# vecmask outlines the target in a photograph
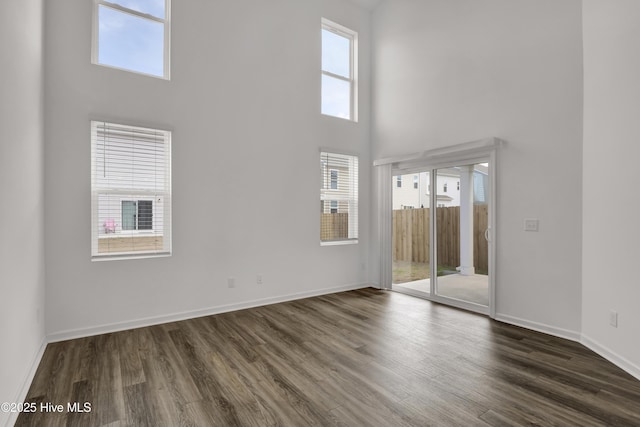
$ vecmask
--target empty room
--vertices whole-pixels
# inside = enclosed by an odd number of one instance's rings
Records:
[[[640,157],[640,50],[640,2],[630,0],[2,0],[0,14],[0,426],[518,426],[523,425],[640,426],[640,282],[634,266],[639,256],[640,228],[633,225],[640,199],[630,186],[640,182],[634,161]]]

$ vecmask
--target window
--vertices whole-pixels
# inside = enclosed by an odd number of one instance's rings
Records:
[[[137,200],[133,201],[127,200],[122,200],[122,230],[153,230],[153,200]]]
[[[91,121],[91,145],[92,163],[91,168],[92,214],[92,260],[128,257],[166,255],[171,254],[171,200],[170,145],[171,133],[167,131],[94,121]]]
[[[338,171],[336,170],[330,170],[330,180],[331,178],[330,184],[330,188],[336,190],[334,189],[338,189]]]
[[[321,244],[357,243],[358,233],[358,157],[350,155],[326,152],[321,152],[321,159],[320,163],[322,180],[320,195],[321,205],[321,225],[320,236]],[[336,188],[333,187],[333,171],[338,171],[335,175],[337,179]]]
[[[94,5],[92,63],[144,74],[162,78],[169,79],[170,0],[94,0]]]
[[[357,33],[338,24],[322,19],[321,33],[322,37],[322,56],[321,109],[322,114],[350,120],[357,121]]]
[[[457,189],[459,192],[460,188],[460,183],[458,180],[457,185]]]
[[[414,189],[418,189],[419,185],[419,177],[418,175],[414,175],[413,179],[413,183]]]
[[[443,186],[443,192],[446,193],[448,188],[447,183],[444,183]]]
[[[400,188],[402,187],[402,176],[400,175],[398,175],[396,181],[396,185],[399,189]]]

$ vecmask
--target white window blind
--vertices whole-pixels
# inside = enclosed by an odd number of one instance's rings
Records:
[[[322,180],[321,195],[321,243],[340,242],[357,242],[358,236],[358,156],[326,152],[321,152],[321,159],[320,163]]]
[[[171,253],[171,132],[145,128],[95,121],[91,121],[91,150],[92,164],[91,168],[92,210],[92,259],[105,259],[136,256],[166,255]]]

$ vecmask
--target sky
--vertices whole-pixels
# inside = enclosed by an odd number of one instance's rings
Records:
[[[336,75],[348,78],[350,77],[350,40],[327,30],[322,29],[322,69]],[[351,93],[350,84],[346,81],[323,74],[322,77],[322,98],[321,113],[346,119],[350,119],[351,110],[350,106],[351,102]]]
[[[164,25],[159,22],[143,18],[102,5],[99,5],[99,12],[98,63],[162,77],[164,76]],[[164,18],[164,0],[120,0],[118,4],[144,13],[148,13],[160,18]]]

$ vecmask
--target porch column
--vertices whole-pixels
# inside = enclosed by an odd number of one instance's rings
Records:
[[[473,208],[474,204],[473,187],[473,179],[474,165],[460,167],[460,265],[459,270],[462,275],[471,275],[475,274],[474,262],[473,239]]]

